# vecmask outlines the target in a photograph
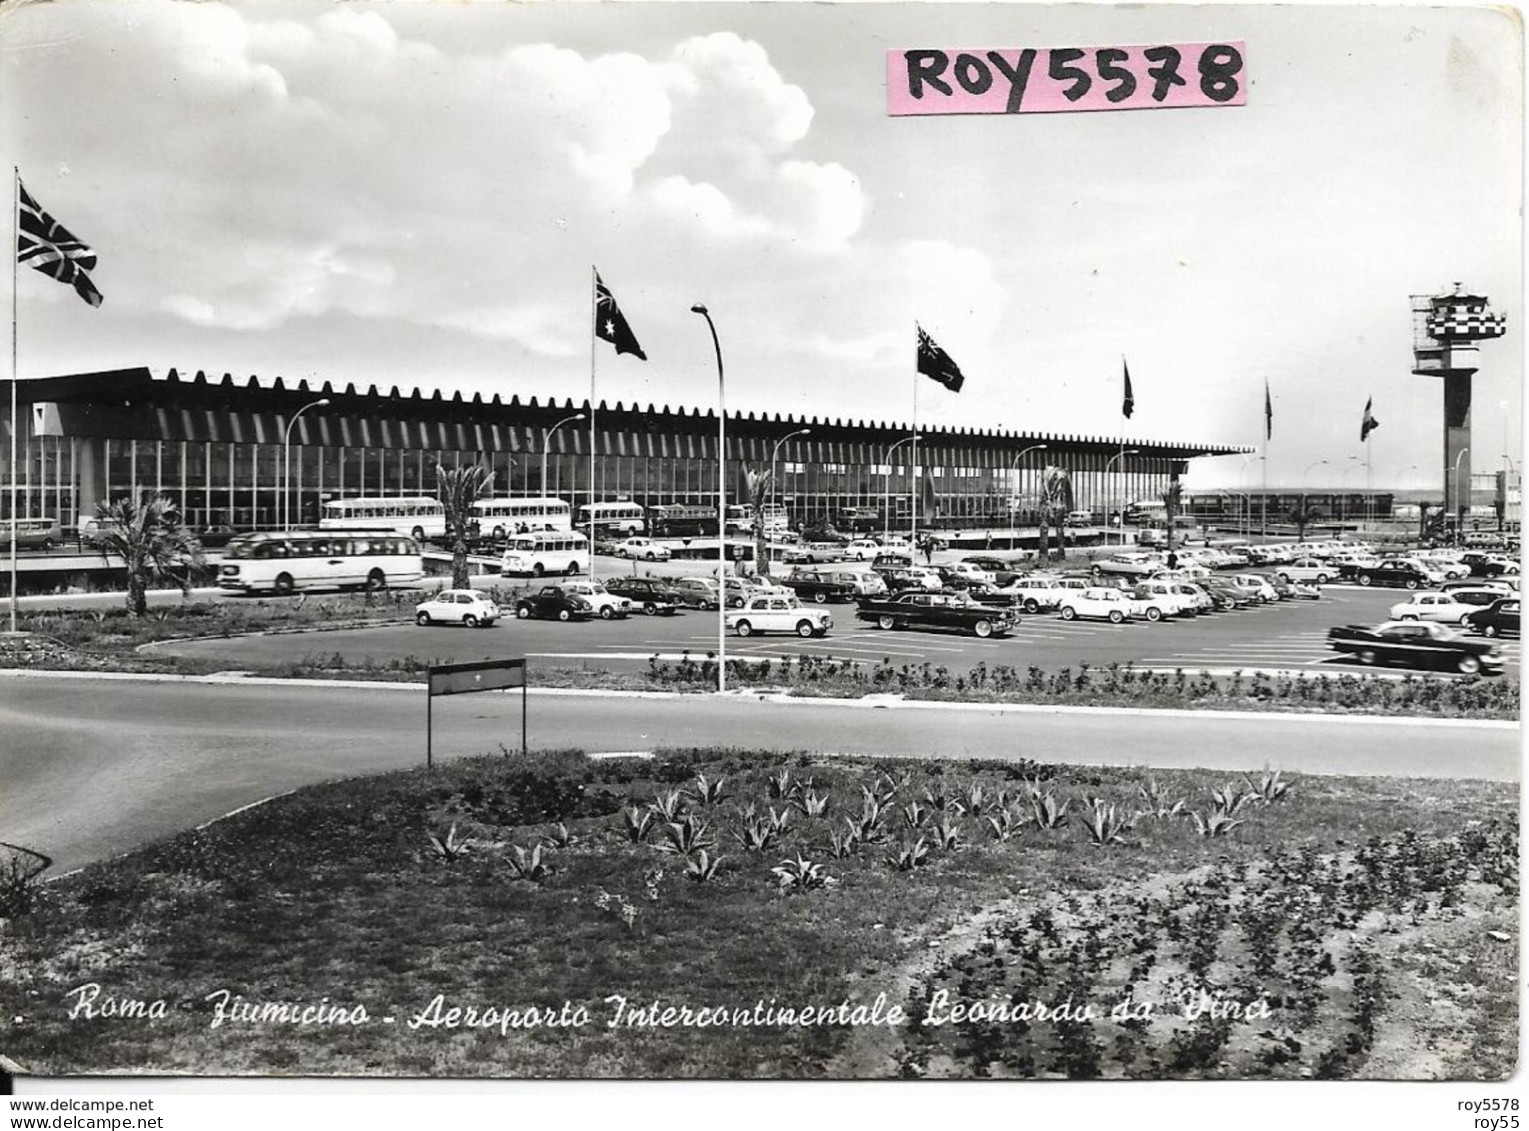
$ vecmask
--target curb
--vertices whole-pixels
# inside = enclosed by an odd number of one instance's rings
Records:
[[[859,698],[811,697],[790,695],[773,688],[738,688],[724,692],[642,691],[611,689],[547,688],[526,688],[528,696],[541,697],[676,700],[703,697],[710,700],[763,701],[790,707],[828,706],[862,710],[926,710],[1024,715],[1035,714],[1193,719],[1207,717],[1396,726],[1447,726],[1474,729],[1518,730],[1521,720],[1449,718],[1421,715],[1355,715],[1321,712],[1263,711],[1090,706],[1061,704],[986,703],[909,699],[893,694],[874,694]],[[236,672],[199,675],[148,673],[58,671],[0,668],[0,678],[98,679],[158,683],[300,687],[312,690],[337,688],[425,693],[426,683],[358,680],[307,680],[252,676]]]

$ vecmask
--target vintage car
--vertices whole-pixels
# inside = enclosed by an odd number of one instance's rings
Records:
[[[639,608],[646,615],[674,615],[682,603],[670,583],[656,578],[614,576],[605,579],[604,584],[609,592],[628,600],[634,608]]]
[[[1310,582],[1319,585],[1324,585],[1338,576],[1338,569],[1327,561],[1313,557],[1304,557],[1279,566],[1274,571],[1275,576],[1287,582]]]
[[[1515,597],[1498,599],[1492,604],[1478,609],[1467,615],[1466,626],[1489,637],[1504,635],[1520,636],[1520,598]]]
[[[1062,600],[1059,609],[1062,619],[1103,619],[1119,624],[1138,615],[1138,606],[1127,592],[1118,588],[1103,586],[1096,586],[1072,592]]]
[[[632,610],[632,603],[626,598],[608,591],[601,581],[565,581],[558,584],[558,588],[571,595],[577,595],[587,602],[601,619],[614,619],[627,617]]]
[[[502,615],[495,602],[484,594],[471,590],[455,590],[447,589],[416,605],[416,622],[423,627],[438,623],[456,623],[467,627],[490,626]]]
[[[726,627],[740,636],[745,637],[762,632],[792,632],[804,638],[825,636],[832,625],[832,618],[828,611],[804,607],[793,594],[775,595],[750,596],[740,608],[725,615]]]
[[[844,602],[854,600],[857,594],[854,585],[815,571],[796,569],[789,576],[779,579],[779,584],[793,591],[801,599],[821,603],[832,601]]]
[[[856,615],[861,620],[872,622],[887,630],[912,627],[953,629],[968,632],[983,638],[1007,633],[1014,623],[1012,615],[1003,609],[982,605],[956,594],[909,591],[886,598],[868,598],[860,600]]]
[[[1003,589],[1014,595],[1016,605],[1031,613],[1055,609],[1059,606],[1063,598],[1073,590],[1063,585],[1059,579],[1038,575],[1018,578]]]
[[[1391,621],[1433,621],[1443,623],[1464,624],[1466,616],[1482,605],[1461,601],[1455,593],[1418,592],[1405,601],[1391,606],[1388,615]]]
[[[561,586],[551,585],[519,599],[515,607],[515,615],[520,619],[556,619],[562,621],[591,619],[595,614],[593,606],[581,596],[565,591]]]
[[[1466,674],[1496,674],[1502,671],[1503,657],[1498,644],[1465,636],[1448,626],[1435,622],[1414,621],[1402,622],[1396,621],[1370,627],[1359,625],[1337,626],[1328,631],[1329,646],[1336,651],[1353,655],[1362,663],[1413,666],[1457,671]]]
[[[618,543],[617,551],[619,555],[630,559],[652,561],[669,561],[672,552],[665,546],[644,537],[629,537]]]
[[[1447,580],[1443,572],[1429,569],[1414,560],[1392,558],[1380,560],[1372,565],[1344,566],[1345,576],[1351,576],[1364,586],[1393,586],[1414,589],[1435,587]]]

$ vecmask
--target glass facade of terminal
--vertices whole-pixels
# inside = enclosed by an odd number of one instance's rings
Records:
[[[279,523],[284,486],[293,524],[312,523],[324,500],[363,495],[434,494],[436,465],[487,464],[495,471],[495,495],[557,495],[575,506],[593,500],[632,500],[646,506],[674,503],[715,504],[717,487],[716,420],[711,413],[599,405],[592,438],[587,420],[554,426],[588,404],[501,403],[274,385],[151,377],[146,369],[24,381],[18,386],[23,424],[19,514],[56,516],[65,527],[94,512],[96,503],[147,488],[172,498],[190,524],[258,528]],[[1033,518],[1047,464],[1069,469],[1077,507],[1104,515],[1160,494],[1195,455],[1230,454],[1241,449],[1132,441],[1138,452],[1122,455],[1116,440],[1043,434],[927,430],[919,439],[916,469],[906,429],[890,424],[729,415],[727,430],[728,502],[746,502],[746,471],[774,468],[776,497],[797,524],[829,523],[848,508],[870,508],[904,526],[917,504],[920,525],[967,527]],[[9,513],[8,462],[0,464],[0,513]],[[810,434],[782,439],[805,427]]]

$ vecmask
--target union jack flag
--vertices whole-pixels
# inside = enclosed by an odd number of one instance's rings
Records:
[[[20,201],[17,253],[18,262],[29,266],[59,281],[73,286],[82,299],[94,308],[104,300],[87,273],[96,266],[96,256],[93,250],[44,211],[18,181]]]

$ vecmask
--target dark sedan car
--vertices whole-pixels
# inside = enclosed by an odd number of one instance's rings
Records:
[[[683,602],[672,586],[659,579],[640,577],[610,577],[602,580],[605,587],[609,592],[628,599],[646,615],[674,615]]]
[[[1520,599],[1516,597],[1500,599],[1465,616],[1465,623],[1468,628],[1490,637],[1505,635],[1520,636]]]
[[[794,591],[800,600],[821,603],[832,601],[842,602],[854,600],[856,596],[855,586],[847,582],[831,579],[815,572],[799,570],[780,580],[779,584]]]
[[[1025,571],[1021,563],[1013,560],[983,555],[965,556],[962,561],[994,574],[994,584],[999,587],[1007,586],[1018,577],[1024,576]]]
[[[537,592],[521,598],[516,602],[515,613],[518,619],[538,618],[565,621],[580,619],[590,619],[594,614],[593,606],[581,597],[567,592],[558,586],[546,586]]]

